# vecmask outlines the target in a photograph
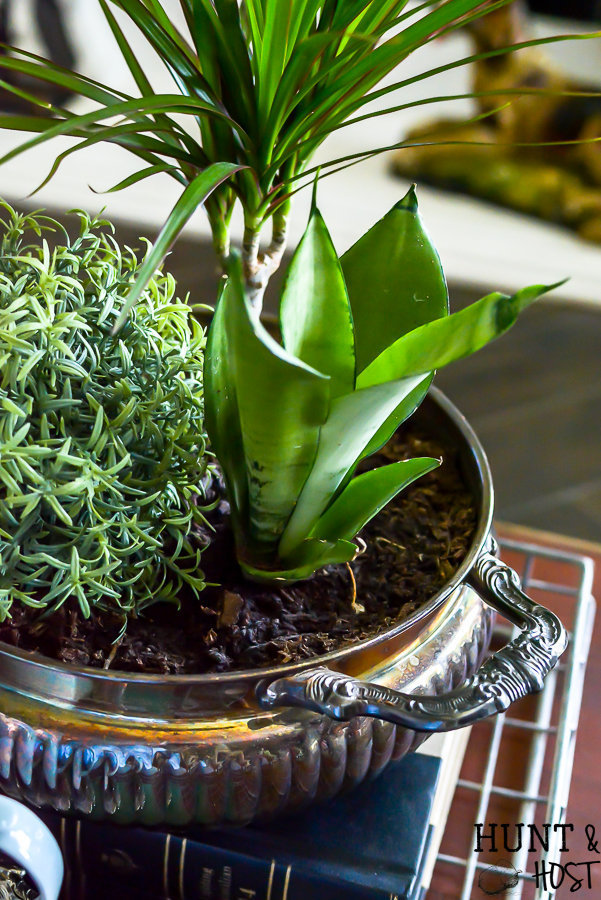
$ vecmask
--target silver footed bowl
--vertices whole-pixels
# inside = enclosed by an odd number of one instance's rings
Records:
[[[478,523],[471,547],[458,571],[434,596],[407,619],[384,632],[313,660],[265,669],[213,675],[160,676],[141,675],[74,667],[0,643],[0,788],[11,797],[78,816],[154,826],[231,823],[244,824],[331,797],[381,772],[387,765],[415,749],[430,732],[455,729],[504,710],[518,698],[539,690],[567,644],[566,633],[557,617],[522,594],[517,574],[496,559],[496,546],[490,534],[493,510],[493,494],[489,467],[479,442],[462,415],[439,391],[433,389],[415,416],[416,424],[457,447],[462,471],[477,503]],[[483,663],[497,610],[521,629],[517,638]]]

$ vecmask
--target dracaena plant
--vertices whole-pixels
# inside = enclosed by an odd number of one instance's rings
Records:
[[[359,461],[381,448],[401,422],[411,414],[424,397],[436,368],[472,353],[508,329],[521,311],[549,288],[532,286],[511,296],[495,293],[449,316],[447,289],[439,258],[420,220],[414,188],[339,260],[320,213],[314,205],[307,230],[288,268],[280,302],[281,345],[265,330],[245,288],[241,261],[234,255],[208,337],[205,380],[206,426],[227,482],[239,563],[251,580],[289,582],[309,576],[322,565],[352,561],[358,549],[353,540],[362,527],[403,488],[441,462],[427,457],[400,461],[353,476]]]
[[[377,84],[413,52],[512,0],[427,0],[413,5],[406,0],[98,0],[137,86],[138,95],[129,94],[67,70],[33,54],[11,47],[0,58],[0,68],[59,87],[95,103],[93,110],[79,115],[1,80],[0,86],[43,108],[43,115],[0,116],[0,127],[37,133],[4,156],[2,162],[57,135],[73,135],[79,142],[58,156],[48,178],[73,151],[107,140],[127,149],[146,165],[111,189],[118,190],[161,172],[170,174],[184,189],[130,295],[129,306],[141,295],[144,286],[193,211],[204,202],[211,225],[215,250],[225,267],[229,254],[229,228],[233,207],[238,200],[244,212],[244,235],[241,263],[246,289],[254,305],[259,308],[265,283],[284,253],[291,198],[314,170],[309,164],[316,150],[331,133],[358,120],[439,100],[461,99],[466,95],[414,99],[383,109],[364,106],[459,65],[505,52],[507,47],[437,65],[378,88]],[[125,14],[155,51],[173,78],[173,91],[157,93],[125,36],[114,11]],[[374,148],[321,163],[324,174],[388,148]],[[261,229],[271,220],[271,243],[260,250]],[[516,44],[513,48],[567,38],[561,36]],[[509,90],[495,92],[507,103]],[[180,12],[181,30],[174,22]]]

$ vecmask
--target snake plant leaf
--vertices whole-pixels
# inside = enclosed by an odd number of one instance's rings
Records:
[[[343,255],[341,262],[351,305],[356,337],[357,372],[360,373],[391,343],[419,326],[448,314],[448,290],[439,257],[426,231],[419,213],[414,187],[402,199]]]
[[[392,436],[399,426],[413,414],[423,401],[434,378],[434,374],[430,373],[408,396],[401,402],[374,435],[361,454],[357,462],[379,451]]]
[[[379,451],[387,442],[402,423],[412,415],[422,402],[432,382],[434,376],[432,372],[421,381],[414,390],[410,392],[388,417],[376,432],[350,468],[338,488],[334,496],[335,499],[344,491],[354,475],[356,468],[360,461]]]
[[[326,508],[345,477],[377,430],[404,398],[423,380],[424,375],[395,380],[336,398],[332,403],[328,418],[321,430],[317,455],[311,473],[306,482],[282,537],[279,547],[279,555],[284,559],[308,536],[316,520]]]
[[[232,253],[228,282],[219,301],[220,313],[219,323],[223,330],[223,340],[208,343],[207,364],[209,370],[226,365],[226,376],[235,390],[248,486],[249,509],[247,527],[249,547],[254,560],[273,558],[277,544],[315,460],[320,432],[329,412],[329,378],[289,354],[265,330],[244,292],[240,258]],[[223,446],[224,442],[237,439],[237,434],[219,433],[220,417],[217,407],[221,400],[208,389],[206,399],[208,409],[207,431],[214,447]],[[215,351],[226,354],[226,359],[214,357]]]
[[[331,378],[330,390],[332,399],[353,390],[355,382],[355,344],[351,311],[341,267],[330,236],[322,217],[317,209],[313,209],[306,231],[289,265],[280,303],[280,321],[283,344],[289,353]]]
[[[357,552],[357,546],[350,541],[344,540],[329,541],[324,539],[310,538],[302,542],[295,553],[285,560],[287,567],[267,572],[241,560],[241,566],[246,575],[254,581],[266,583],[278,582],[282,584],[289,584],[309,577],[318,569],[324,566],[345,563],[353,560]]]
[[[416,458],[398,462],[365,472],[352,480],[346,488],[322,515],[311,532],[311,537],[329,540],[340,539],[350,540],[391,500],[402,490],[418,478],[440,465],[441,460],[430,458]]]
[[[207,337],[204,368],[205,404],[205,428],[210,436],[213,451],[220,461],[226,484],[234,533],[238,536],[247,519],[248,497],[248,485],[235,381],[232,374],[227,332],[227,299],[223,302],[223,294],[218,301]],[[229,283],[224,290],[235,290],[235,285]]]
[[[536,285],[525,288],[510,296],[499,293],[494,293],[447,317],[435,320],[402,337],[386,349],[357,377],[357,388],[365,388],[395,379],[432,371],[476,351],[509,329],[521,311],[541,296],[564,282],[549,285]]]
[[[158,237],[147,256],[136,280],[130,291],[126,302],[114,327],[115,332],[119,330],[126,320],[129,312],[139,299],[152,276],[164,259],[172,244],[196,209],[209,197],[213,190],[236,172],[240,171],[243,167],[232,163],[214,163],[194,179],[186,188],[178,200],[165,223]]]

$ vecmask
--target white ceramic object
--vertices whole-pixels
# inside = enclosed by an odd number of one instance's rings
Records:
[[[63,859],[58,844],[47,826],[30,810],[17,801],[0,795],[0,851],[11,857],[20,868],[25,869],[40,892],[40,900],[57,900],[62,884],[64,869]]]

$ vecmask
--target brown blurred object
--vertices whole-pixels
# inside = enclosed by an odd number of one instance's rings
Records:
[[[553,64],[539,47],[530,47],[480,60],[474,64],[471,89],[476,93],[499,92],[491,96],[476,96],[477,114],[488,114],[481,122],[438,119],[412,129],[405,139],[423,146],[403,147],[394,155],[393,170],[404,178],[417,179],[441,187],[470,194],[571,227],[585,239],[601,243],[601,145],[596,139],[601,137],[601,96],[591,86],[574,82]],[[487,53],[528,40],[527,15],[521,0],[515,1],[465,26],[474,41],[474,53]],[[506,89],[513,91],[526,90],[532,92],[519,96],[501,93]],[[523,146],[567,141],[578,143],[550,146]],[[577,91],[581,96],[565,95]]]

